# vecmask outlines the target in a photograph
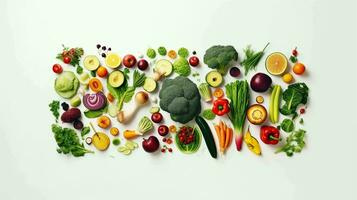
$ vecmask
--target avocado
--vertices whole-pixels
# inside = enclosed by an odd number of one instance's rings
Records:
[[[215,88],[221,85],[223,81],[223,78],[221,74],[217,71],[213,71],[209,72],[206,76],[206,81],[210,86]]]

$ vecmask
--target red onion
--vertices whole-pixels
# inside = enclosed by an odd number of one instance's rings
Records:
[[[106,99],[105,95],[101,92],[97,92],[99,93],[91,94],[87,94],[83,96],[83,102],[84,106],[90,110],[98,110],[104,108],[106,104]]]

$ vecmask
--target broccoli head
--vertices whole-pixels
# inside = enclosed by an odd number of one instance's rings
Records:
[[[174,72],[182,76],[189,76],[191,72],[190,65],[189,67],[189,62],[184,58],[183,57],[179,57],[173,64],[173,68]]]
[[[160,108],[170,113],[171,119],[177,122],[184,124],[190,121],[195,117],[201,112],[201,105],[200,101],[201,97],[198,90],[196,85],[189,79],[183,76],[179,76],[174,79],[164,79],[162,87],[159,94],[160,102]]]
[[[238,60],[238,54],[234,47],[233,46],[229,46],[215,45],[206,50],[204,57],[204,63],[208,65],[209,68],[216,69],[219,73],[223,74],[227,74],[228,69],[232,63],[233,62]]]

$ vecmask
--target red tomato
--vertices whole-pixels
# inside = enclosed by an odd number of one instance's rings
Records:
[[[67,56],[63,58],[63,62],[67,64],[69,64],[71,62],[71,58]]]
[[[57,73],[58,74],[62,73],[63,69],[61,65],[59,64],[54,64],[52,68],[53,72]]]

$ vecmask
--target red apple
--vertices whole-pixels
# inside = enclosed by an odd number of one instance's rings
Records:
[[[189,61],[190,65],[194,67],[198,65],[199,63],[199,58],[195,56],[191,56],[189,59]]]
[[[156,123],[160,123],[162,121],[163,117],[161,113],[157,112],[158,113],[153,113],[151,117],[151,120]]]
[[[130,54],[126,55],[123,59],[123,65],[128,68],[129,68],[133,67],[136,63],[137,62],[135,56],[134,56]]]
[[[159,149],[160,144],[158,138],[154,136],[151,136],[147,139],[143,138],[142,146],[145,151],[150,153],[154,152],[158,149]]]
[[[161,125],[158,127],[158,131],[159,135],[164,136],[166,136],[169,132],[169,128],[165,125]]]
[[[143,71],[147,69],[149,64],[148,63],[145,59],[142,59],[138,61],[137,65],[139,69]]]

